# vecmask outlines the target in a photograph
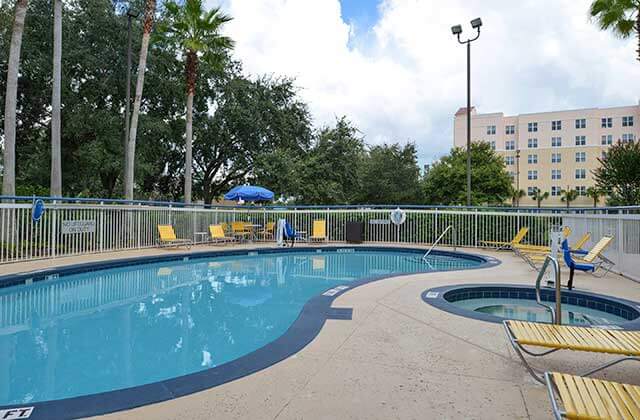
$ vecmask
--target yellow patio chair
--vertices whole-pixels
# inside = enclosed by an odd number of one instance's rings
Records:
[[[309,239],[313,241],[314,240],[318,240],[327,241],[326,228],[326,221],[324,220],[314,220],[313,224],[313,228],[312,235]]]
[[[516,234],[512,240],[508,242],[498,241],[487,241],[483,240],[477,241],[482,247],[495,248],[499,250],[506,249],[512,249],[516,245],[520,244],[529,231],[529,227],[522,227]]]
[[[234,238],[228,237],[226,235],[221,225],[210,225],[209,228],[210,235],[212,240],[217,243],[234,241]]]
[[[588,252],[584,251],[576,253],[577,257],[573,259],[578,263],[585,263],[594,264],[595,266],[592,274],[598,277],[604,277],[611,269],[615,264],[614,262],[604,256],[603,253],[611,244],[614,238],[613,236],[603,236]],[[546,254],[538,253],[533,254],[523,254],[526,261],[537,270],[539,264],[543,264]],[[562,262],[561,258],[558,262]],[[580,257],[579,255],[585,255]]]
[[[627,420],[640,419],[640,386],[625,384],[603,380],[588,378],[553,372],[546,372],[545,379],[554,417],[558,420],[565,418],[590,420],[599,419],[623,419]],[[563,409],[559,407],[558,402],[562,403]]]
[[[544,382],[542,374],[528,363],[523,353],[536,357],[544,356],[559,350],[568,350],[616,355],[622,357],[584,372],[579,376],[588,376],[623,361],[630,360],[640,361],[640,331],[612,330],[597,328],[560,325],[511,320],[504,320],[503,324],[509,340],[514,349],[531,375],[540,382]],[[523,347],[526,346],[543,347],[549,349],[537,353]]]
[[[262,237],[264,241],[269,238],[273,239],[275,236],[275,227],[276,223],[274,222],[268,222],[262,230],[258,232],[258,235]]]
[[[186,239],[177,238],[174,230],[172,225],[157,225],[158,230],[160,238],[159,240],[161,245],[165,245],[169,246],[173,245],[177,247],[181,245],[189,248],[193,244],[192,240]]]
[[[232,222],[231,227],[232,235],[237,238],[241,240],[246,239],[251,235],[251,231],[247,229],[247,222],[241,221],[236,221]]]

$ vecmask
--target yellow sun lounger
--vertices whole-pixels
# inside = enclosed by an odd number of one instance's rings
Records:
[[[555,419],[583,419],[588,420],[603,419],[622,419],[627,420],[640,419],[640,386],[631,385],[552,372],[546,372],[545,379]],[[558,402],[562,403],[563,409],[559,407]]]
[[[523,253],[530,252],[550,252],[550,246],[540,245],[517,244],[513,246],[515,253],[525,252]],[[578,247],[573,249],[578,249],[582,246],[589,240],[590,234],[588,233],[583,236],[578,242],[582,244]],[[572,231],[570,227],[566,226],[563,229],[563,237],[567,238],[571,235]],[[583,238],[586,236],[586,239]]]
[[[610,246],[613,241],[613,236],[604,236],[596,243],[587,254],[581,257],[576,253],[574,260],[579,263],[588,263],[593,264],[596,266],[593,273],[596,277],[602,277],[608,273],[615,264],[615,263],[604,256],[603,252]],[[546,257],[546,254],[535,254],[531,253],[523,255],[523,257],[533,268],[537,269],[539,264],[543,263]],[[600,274],[596,274],[601,267],[603,270]],[[558,261],[562,261],[561,257]]]
[[[224,231],[221,225],[210,225],[209,228],[210,235],[212,240],[215,242],[219,243],[228,242],[234,241],[234,238],[226,236]]]
[[[314,220],[313,225],[312,237],[311,235],[309,238],[311,240],[321,240],[325,241],[327,240],[326,229],[326,221],[324,220]]]
[[[528,227],[522,227],[510,242],[493,241],[489,241],[481,240],[477,242],[483,247],[487,247],[489,248],[491,247],[499,249],[512,249],[516,245],[520,244],[524,238],[527,234],[529,229]]]
[[[568,350],[601,353],[624,356],[615,360],[580,374],[580,376],[587,376],[626,360],[640,361],[640,331],[611,330],[588,327],[581,327],[510,320],[504,320],[503,324],[509,340],[514,349],[531,375],[540,382],[544,382],[542,373],[531,366],[525,358],[523,353],[533,356],[543,356],[559,350]],[[527,349],[523,346],[532,346],[548,348],[549,350],[537,353]]]
[[[178,246],[182,245],[188,248],[192,245],[192,241],[188,239],[183,239],[177,238],[174,230],[172,225],[157,225],[158,230],[160,238],[159,240],[161,245],[171,245]]]

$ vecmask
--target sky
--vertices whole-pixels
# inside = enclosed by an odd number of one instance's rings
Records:
[[[463,38],[474,33],[468,21],[480,16],[484,23],[480,38],[472,46],[472,102],[481,113],[498,112],[513,114],[568,109],[615,106],[636,104],[640,98],[640,63],[636,62],[635,39],[623,40],[598,28],[588,17],[589,0],[208,0],[208,6],[219,5],[235,18],[224,31],[236,40],[235,56],[243,62],[245,72],[250,75],[269,74],[294,77],[302,97],[308,104],[316,127],[335,124],[336,118],[344,115],[353,121],[369,144],[416,142],[420,163],[428,163],[447,153],[452,146],[453,116],[457,109],[466,104],[466,52],[449,31],[453,24],[463,25]]]

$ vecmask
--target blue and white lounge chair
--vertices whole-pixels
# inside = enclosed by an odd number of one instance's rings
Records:
[[[582,261],[578,262],[574,259],[572,253],[575,253],[579,255],[585,255],[589,252],[579,249],[581,250],[572,251],[569,247],[567,239],[562,240],[562,248],[563,258],[566,264],[570,271],[569,281],[567,285],[569,290],[571,290],[573,285],[573,279],[575,270],[594,273],[597,268],[595,264],[587,262]]]
[[[284,230],[283,234],[285,242],[290,240],[290,247],[293,247],[296,240],[306,240],[305,236],[306,232],[302,231],[297,231],[290,225],[288,221],[285,222]]]

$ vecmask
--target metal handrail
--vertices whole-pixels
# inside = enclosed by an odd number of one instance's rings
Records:
[[[561,300],[561,293],[560,270],[557,259],[549,255],[547,255],[541,269],[540,270],[536,280],[536,300],[537,304],[549,310],[551,314],[552,323],[559,325],[562,323]],[[549,305],[543,304],[540,296],[541,282],[550,263],[554,271],[555,290],[556,288],[555,297],[556,302],[555,309]]]
[[[456,248],[455,242],[456,244],[456,233],[455,229],[453,225],[449,225],[436,240],[430,247],[427,251],[423,256],[422,259],[425,260],[426,258],[449,230],[453,230],[454,234],[454,240],[453,242],[454,252]]]

